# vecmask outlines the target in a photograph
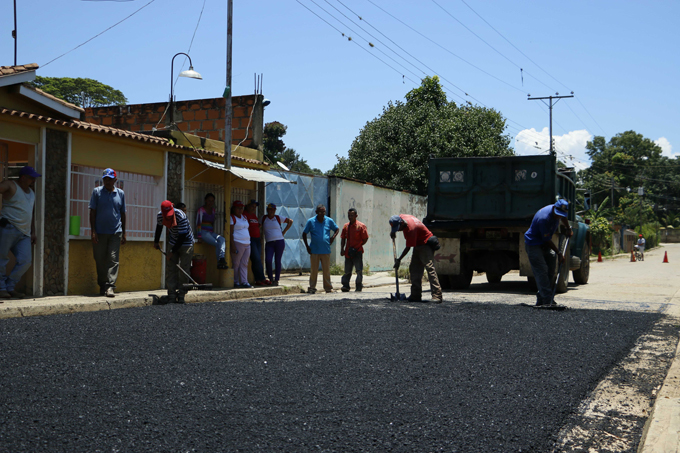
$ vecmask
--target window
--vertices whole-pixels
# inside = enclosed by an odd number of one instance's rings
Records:
[[[224,195],[224,186],[220,185],[203,183],[194,181],[185,181],[183,200],[187,207],[187,215],[192,227],[194,234],[196,230],[196,214],[198,209],[204,205],[205,194],[212,193],[215,197],[216,220],[215,220],[214,231],[219,234],[223,234],[225,206]]]
[[[155,176],[126,172],[117,172],[117,179],[116,186],[125,192],[126,212],[126,236],[128,240],[153,240],[156,226],[156,217],[164,196],[163,178]],[[71,165],[70,216],[80,216],[80,236],[89,237],[91,231],[89,219],[89,203],[93,188],[103,185],[101,176],[104,168],[93,167],[78,165]]]

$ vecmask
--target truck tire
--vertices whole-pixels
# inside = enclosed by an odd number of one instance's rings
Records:
[[[583,247],[581,257],[581,262],[580,267],[572,272],[574,281],[578,284],[587,284],[589,279],[590,261],[590,244],[586,241]]]
[[[470,270],[462,269],[460,275],[448,275],[451,289],[457,290],[461,290],[468,289],[471,283],[473,272],[474,271]]]
[[[488,283],[489,283],[493,284],[501,282],[501,281],[503,274],[497,273],[492,273],[486,272],[486,276]]]
[[[530,291],[535,292],[533,293],[537,292],[537,286],[536,281],[534,277],[527,277],[527,280]]]

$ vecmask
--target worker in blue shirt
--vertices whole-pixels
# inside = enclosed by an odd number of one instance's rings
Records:
[[[321,204],[316,207],[316,215],[308,220],[302,235],[303,240],[307,251],[310,255],[310,261],[311,265],[310,274],[310,281],[308,293],[313,294],[316,292],[319,262],[322,264],[323,276],[323,284],[324,290],[328,293],[332,292],[332,287],[330,275],[330,260],[331,246],[339,232],[339,228],[333,219],[326,216],[326,207]],[[308,242],[307,235],[311,235],[311,247]]]
[[[525,234],[525,247],[536,283],[538,289],[536,306],[549,306],[555,304],[552,297],[552,279],[555,273],[555,255],[561,264],[565,258],[552,240],[552,236],[557,231],[560,221],[567,227],[567,236],[571,237],[573,233],[568,221],[568,201],[561,199],[555,203],[544,207],[535,214],[530,227]]]

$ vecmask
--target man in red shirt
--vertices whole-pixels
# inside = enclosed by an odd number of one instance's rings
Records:
[[[407,300],[413,302],[422,302],[422,278],[424,270],[427,270],[433,301],[440,304],[443,300],[442,290],[434,266],[434,250],[439,248],[437,239],[425,226],[421,221],[410,215],[403,214],[392,216],[389,220],[391,227],[390,236],[395,239],[397,231],[403,231],[406,242],[406,247],[401,255],[396,261],[394,267],[397,273],[402,259],[407,255],[411,248],[415,248],[413,254],[409,268],[411,283],[411,294]]]
[[[348,216],[349,222],[344,225],[341,235],[341,255],[345,257],[345,272],[341,279],[342,285],[341,289],[344,293],[350,291],[350,280],[353,267],[356,271],[356,291],[360,292],[362,290],[363,270],[363,246],[369,238],[365,224],[357,220],[358,215],[356,209],[350,208],[348,212]]]
[[[243,214],[248,220],[249,224],[249,232],[251,240],[250,257],[252,269],[255,281],[255,285],[260,286],[271,285],[270,281],[266,280],[262,263],[262,243],[260,225],[256,210],[259,203],[255,200],[250,200],[250,203],[247,205]]]

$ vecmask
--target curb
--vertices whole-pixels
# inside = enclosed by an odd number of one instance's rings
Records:
[[[36,299],[8,300],[0,306],[0,319],[16,318],[34,316],[43,316],[59,314],[67,314],[149,306],[153,304],[153,293],[146,296],[119,297],[110,299],[75,296],[71,297],[59,296]],[[196,291],[188,293],[186,297],[186,303],[194,303],[217,302],[237,300],[270,296],[277,296],[300,292],[300,288],[296,286],[291,287],[279,286],[277,287],[204,291]],[[157,295],[164,295],[165,291],[156,291]]]

